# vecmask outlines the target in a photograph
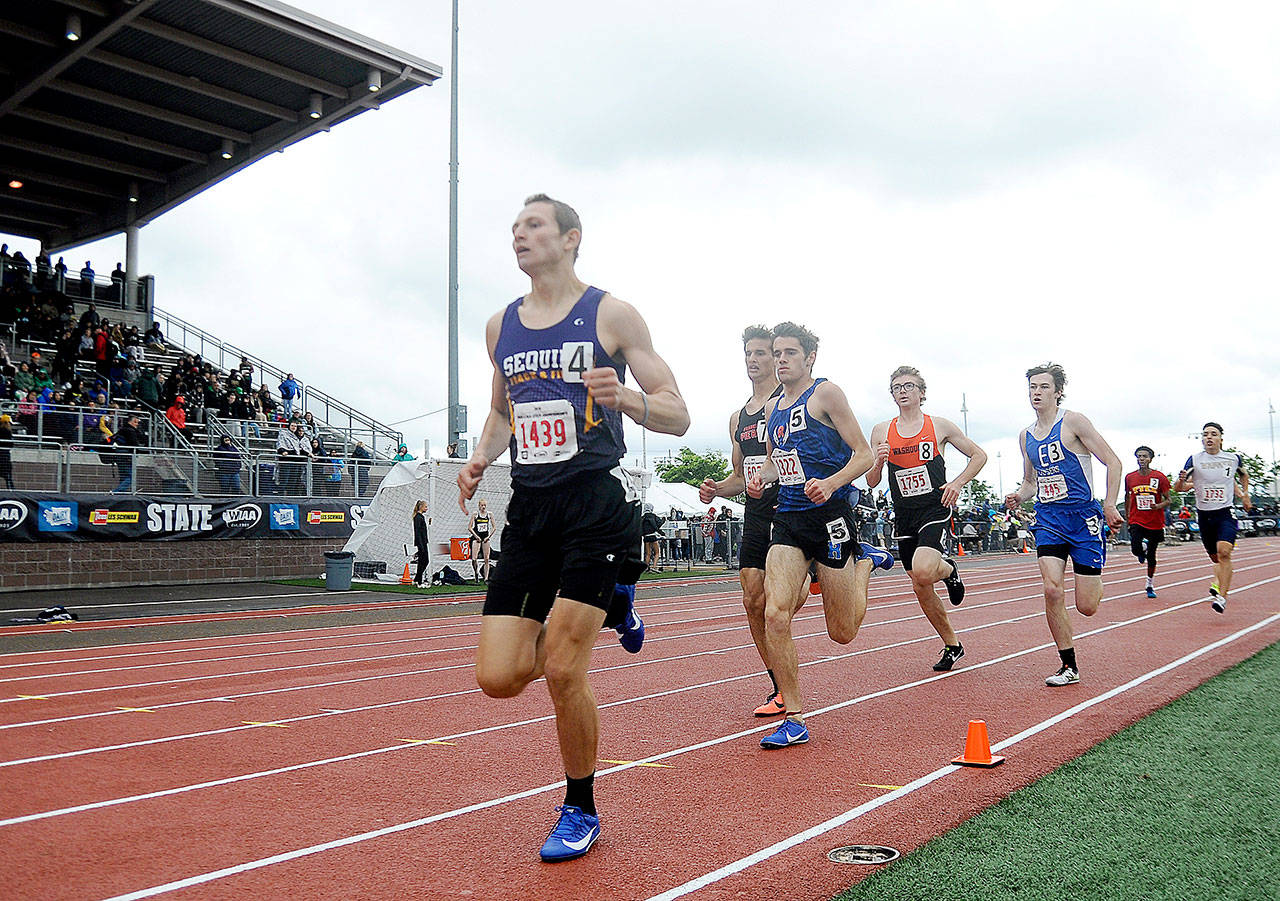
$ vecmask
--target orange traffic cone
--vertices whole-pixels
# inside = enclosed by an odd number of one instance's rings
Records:
[[[408,563],[406,563],[400,580],[400,584],[405,585],[412,584],[413,581],[410,575],[410,567]]]
[[[821,595],[821,587],[819,581],[815,579],[811,581],[808,591],[810,595]]]
[[[1029,554],[1028,546],[1026,541],[1024,540],[1022,544],[1020,553],[1024,555]]]
[[[1006,758],[1002,756],[992,756],[989,741],[986,723],[982,720],[973,720],[969,722],[964,754],[960,757],[953,759],[952,764],[981,767],[994,767],[1004,762]]]
[[[957,542],[957,556],[962,557],[966,556],[962,541]]]

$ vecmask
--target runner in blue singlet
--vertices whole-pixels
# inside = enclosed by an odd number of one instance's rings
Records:
[[[1087,418],[1078,412],[1059,409],[1067,376],[1060,364],[1048,363],[1027,370],[1029,398],[1038,419],[1018,436],[1024,463],[1024,478],[1018,490],[1004,498],[1010,511],[1035,496],[1035,538],[1045,596],[1047,621],[1061,659],[1061,669],[1045,679],[1047,685],[1057,687],[1079,682],[1072,627],[1065,603],[1065,570],[1067,557],[1071,557],[1074,573],[1074,597],[1077,610],[1087,617],[1096,613],[1103,595],[1102,568],[1105,561],[1104,524],[1116,530],[1123,521],[1116,507],[1123,474],[1120,459]],[[1101,505],[1093,498],[1092,458],[1096,456],[1107,468],[1106,502]]]
[[[887,569],[894,564],[890,554],[857,541],[849,497],[857,498],[851,482],[869,469],[874,456],[842,391],[831,382],[811,376],[819,339],[802,327],[786,321],[775,327],[772,349],[782,393],[765,406],[767,457],[762,469],[746,482],[749,497],[761,497],[765,485],[776,482],[780,486],[771,542],[765,566],[765,640],[767,652],[787,713],[777,730],[760,742],[768,750],[808,742],[791,622],[803,599],[802,591],[810,563],[815,563],[822,589],[824,614],[830,638],[844,645],[854,640],[866,610],[868,582],[873,566]]]
[[[488,585],[477,652],[476,673],[481,690],[493,697],[513,697],[544,674],[555,708],[560,750],[566,776],[566,791],[558,822],[539,852],[548,863],[585,855],[601,834],[593,793],[600,716],[586,676],[596,635],[617,607],[623,562],[633,553],[639,566],[630,577],[631,592],[640,569],[640,510],[619,462],[623,453],[622,414],[651,430],[679,435],[687,430],[690,418],[670,370],[654,350],[646,324],[635,308],[577,279],[574,266],[583,231],[573,209],[544,195],[532,196],[513,225],[513,246],[520,269],[531,278],[531,291],[489,319],[485,337],[494,367],[490,410],[473,455],[458,473],[460,503],[464,511],[489,464],[511,452],[513,489],[502,534],[502,552]],[[617,625],[624,649],[638,652],[644,631],[629,602]],[[623,385],[624,368],[629,368],[640,391]]]

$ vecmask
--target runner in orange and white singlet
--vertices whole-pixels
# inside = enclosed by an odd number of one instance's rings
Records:
[[[869,488],[874,488],[880,481],[886,463],[889,471],[889,484],[895,516],[894,529],[902,565],[911,574],[913,590],[927,618],[944,642],[944,649],[934,671],[949,671],[965,653],[934,586],[943,581],[952,605],[959,605],[966,591],[954,561],[943,555],[946,536],[952,532],[952,510],[964,485],[979,473],[988,460],[984,451],[949,420],[924,414],[921,407],[926,395],[926,382],[918,370],[909,366],[899,366],[890,377],[890,394],[900,410],[898,417],[874,426],[870,441],[875,453],[875,462],[866,477]],[[943,450],[949,444],[970,459],[958,478],[947,482]]]

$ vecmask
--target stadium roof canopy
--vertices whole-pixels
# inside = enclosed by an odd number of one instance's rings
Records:
[[[51,253],[119,232],[129,225],[142,225],[263,157],[441,77],[442,68],[273,0],[41,0],[0,3],[0,232],[40,240]]]

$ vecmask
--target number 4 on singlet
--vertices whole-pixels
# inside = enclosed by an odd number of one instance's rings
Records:
[[[563,382],[580,383],[584,381],[584,373],[594,367],[594,344],[590,342],[565,342],[561,348],[562,376]]]

